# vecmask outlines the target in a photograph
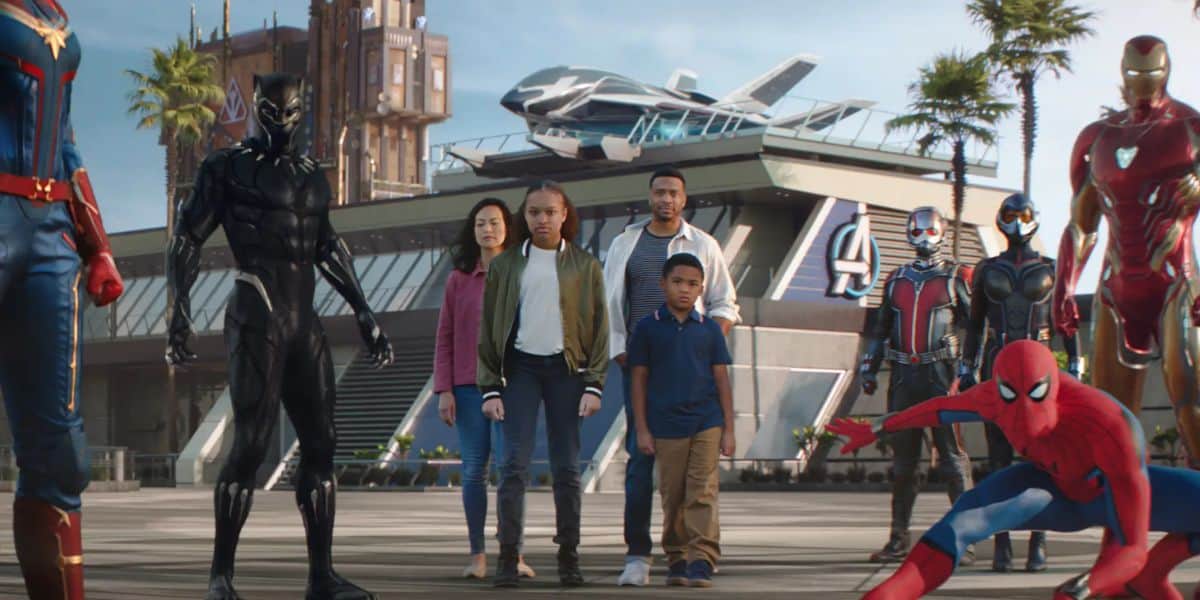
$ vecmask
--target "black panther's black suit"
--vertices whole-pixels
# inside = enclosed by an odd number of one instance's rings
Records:
[[[350,251],[329,225],[328,214],[331,198],[328,182],[310,158],[299,153],[292,142],[302,114],[299,79],[287,74],[255,76],[255,111],[260,133],[231,148],[214,151],[202,164],[191,197],[180,207],[168,253],[169,282],[176,294],[166,359],[176,365],[195,357],[186,346],[191,333],[189,293],[199,271],[200,248],[218,225],[223,227],[240,272],[226,311],[224,334],[229,355],[229,385],[235,416],[235,440],[215,490],[216,537],[208,598],[216,600],[239,598],[232,586],[235,553],[241,529],[251,508],[256,472],[266,454],[281,400],[298,434],[301,458],[295,480],[296,498],[305,526],[310,567],[307,597],[311,599],[366,599],[374,596],[339,577],[332,568],[331,551],[336,485],[333,473],[335,384],[330,354],[323,329],[313,307],[316,268],[353,307],[365,341],[379,366],[392,360],[391,344],[377,325],[356,276]]]

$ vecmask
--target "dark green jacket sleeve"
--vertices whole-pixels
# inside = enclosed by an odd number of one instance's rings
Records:
[[[585,390],[601,395],[607,372],[609,357],[609,331],[603,273],[599,262],[593,258],[588,263],[590,282],[589,288],[590,296],[587,300],[591,306],[592,324],[591,346],[585,350],[588,352],[586,370],[584,374]]]
[[[500,311],[496,303],[500,286],[504,284],[503,278],[505,269],[499,264],[500,260],[494,260],[487,273],[484,292],[477,349],[477,385],[485,401],[502,393],[502,358],[500,345],[507,341],[495,339],[496,320]]]

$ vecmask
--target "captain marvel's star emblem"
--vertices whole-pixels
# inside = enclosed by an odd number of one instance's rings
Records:
[[[69,36],[69,30],[65,23],[57,27],[44,22],[21,9],[12,6],[6,3],[0,2],[0,13],[10,17],[28,27],[41,37],[49,48],[53,59],[57,61],[61,50],[65,48],[67,44],[66,40]]]
[[[40,24],[34,26],[35,32],[43,38],[46,44],[50,49],[53,58],[57,61],[60,50],[66,47],[66,31],[63,29],[56,28]]]
[[[1132,147],[1120,147],[1115,150],[1115,156],[1117,164],[1121,169],[1126,169],[1134,159],[1139,149],[1135,146]]]

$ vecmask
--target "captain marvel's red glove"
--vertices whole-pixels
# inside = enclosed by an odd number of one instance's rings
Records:
[[[95,196],[86,170],[80,167],[72,175],[73,196],[70,202],[70,211],[75,225],[78,251],[88,268],[87,291],[97,306],[104,306],[114,301],[120,296],[124,289],[123,282],[113,259],[107,234],[103,226]]]

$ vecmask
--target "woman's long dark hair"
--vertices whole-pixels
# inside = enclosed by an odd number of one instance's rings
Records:
[[[469,213],[450,249],[453,259],[454,268],[462,272],[470,274],[474,271],[481,257],[482,251],[475,237],[475,221],[480,211],[488,206],[495,206],[500,210],[505,227],[504,240],[501,248],[507,248],[513,244],[515,240],[513,228],[513,214],[502,200],[492,197],[488,197],[476,203]]]
[[[562,239],[573,243],[579,231],[580,223],[577,211],[562,185],[552,180],[546,179],[537,182],[527,188],[524,201],[520,205],[516,222],[516,239],[522,242],[531,238],[531,234],[525,215],[526,203],[530,194],[538,191],[547,191],[557,193],[562,199],[567,216],[561,228]]]

